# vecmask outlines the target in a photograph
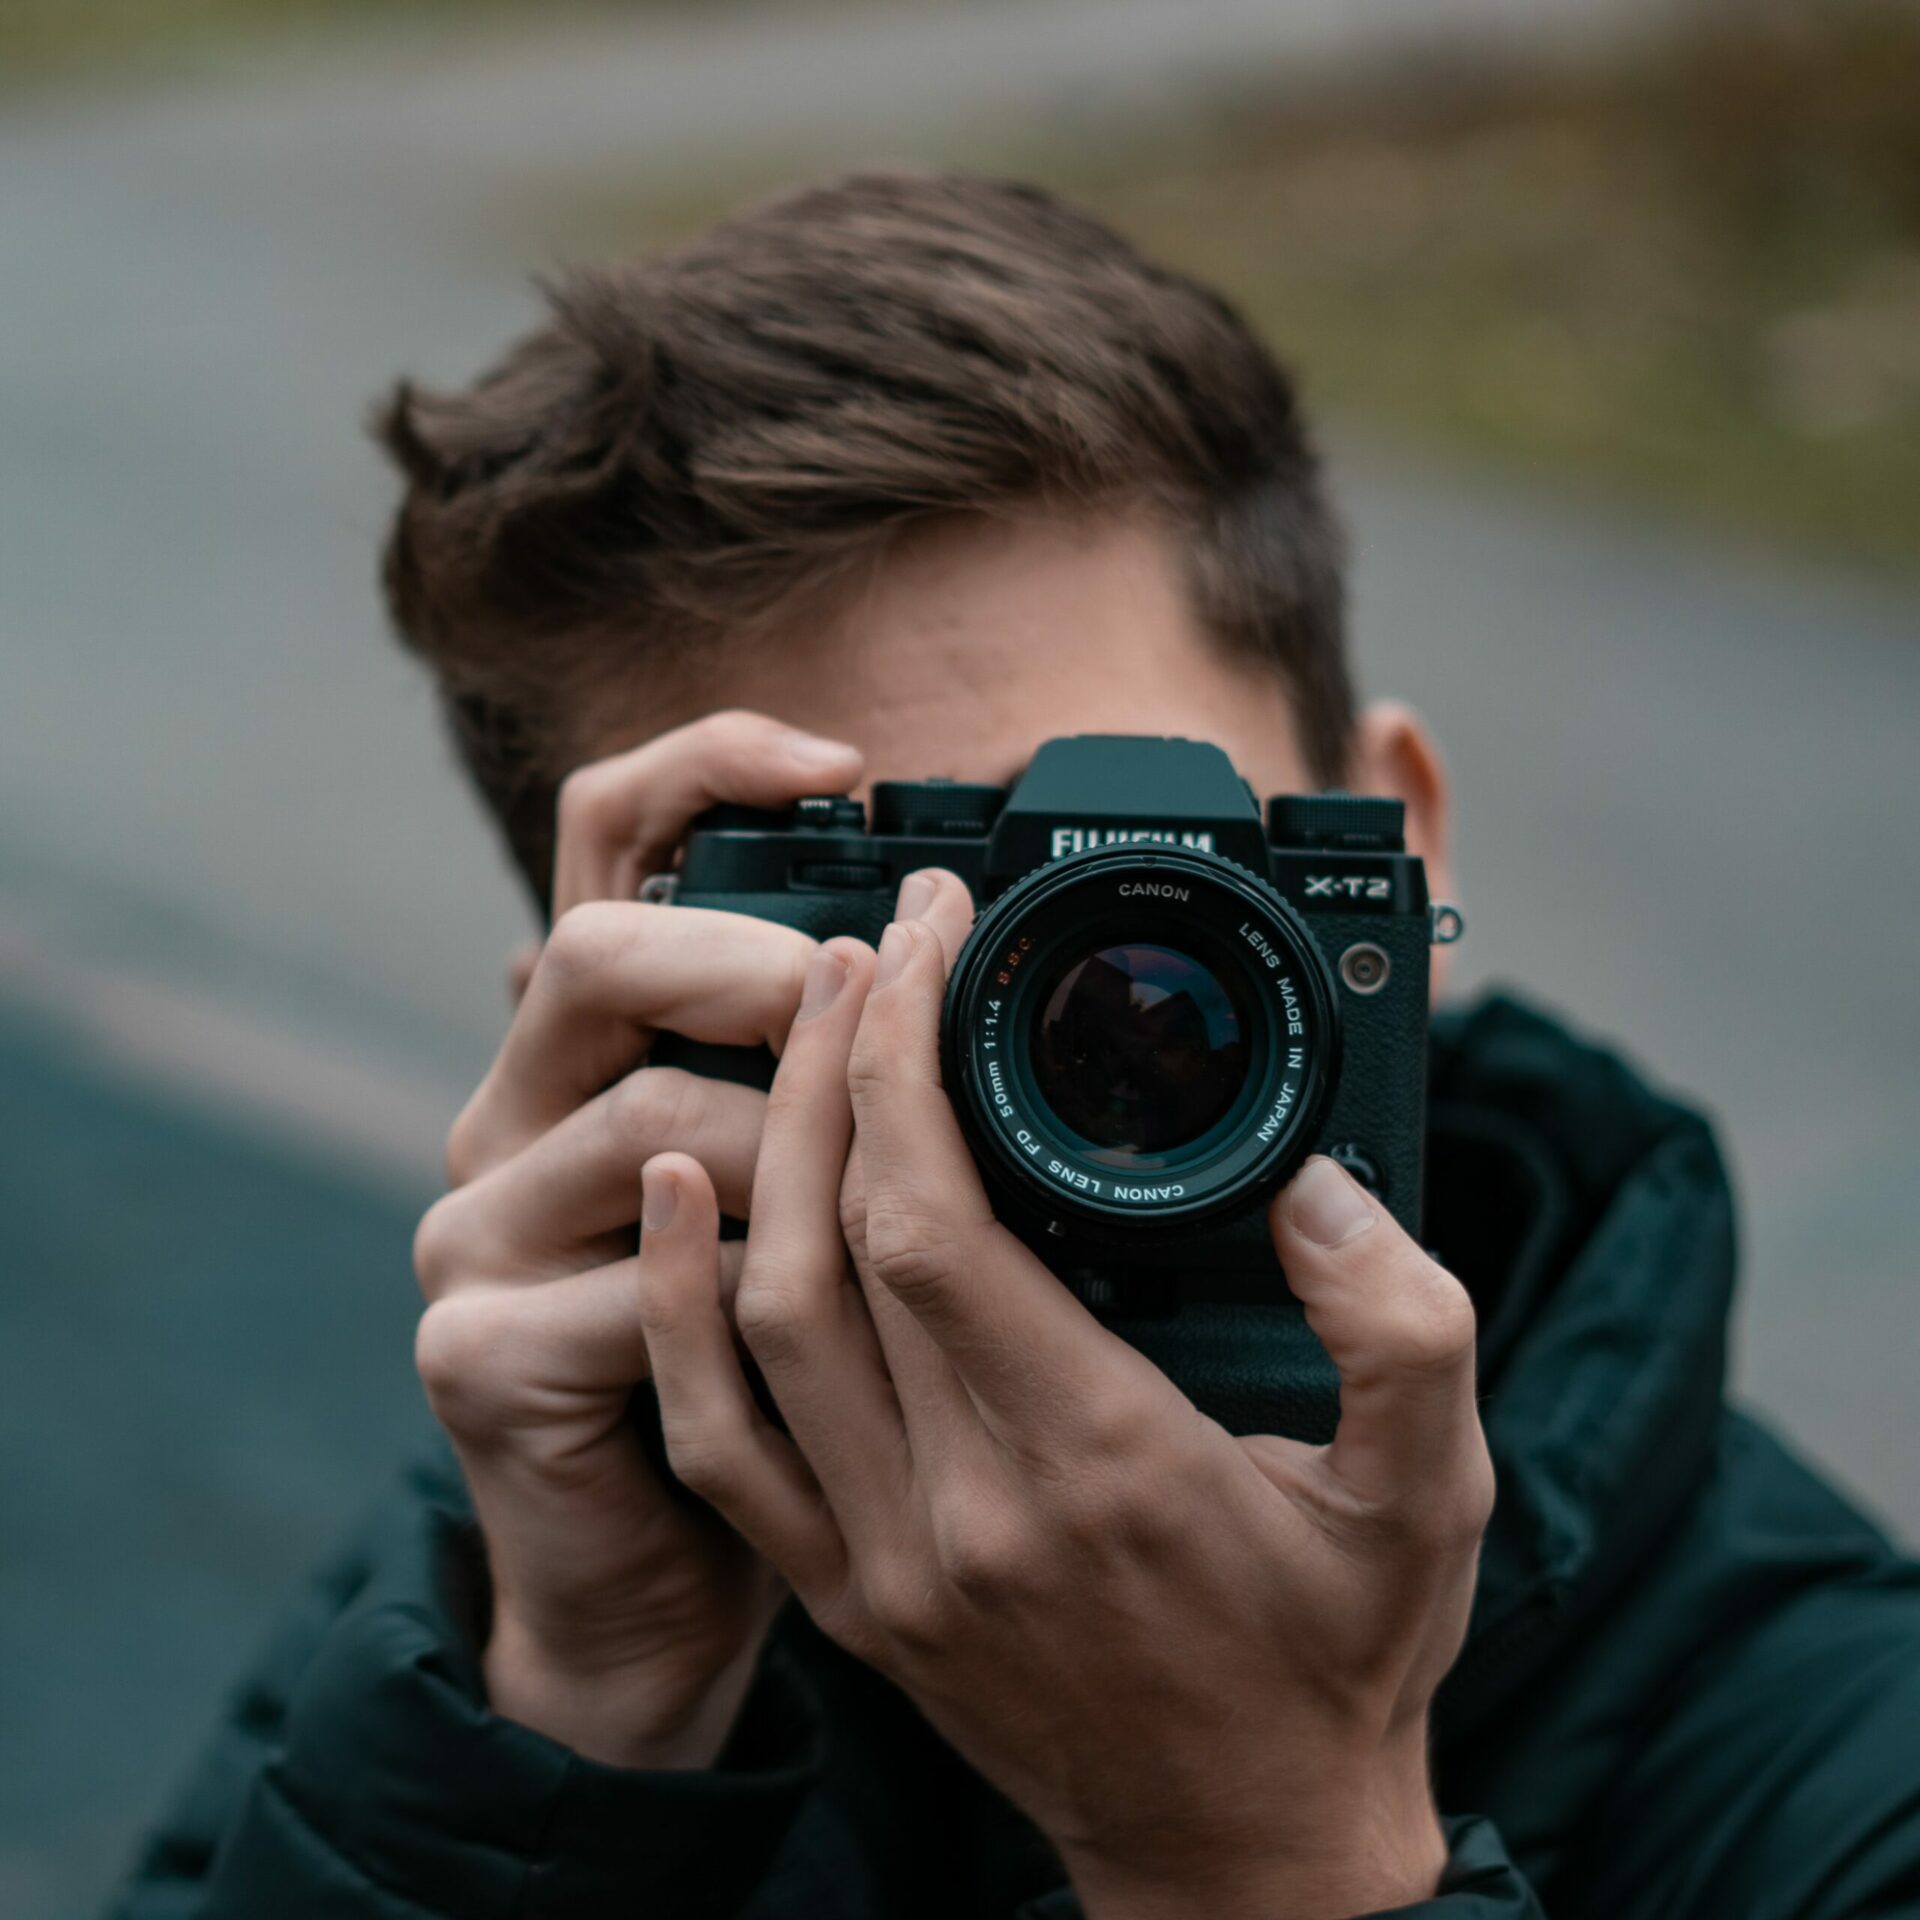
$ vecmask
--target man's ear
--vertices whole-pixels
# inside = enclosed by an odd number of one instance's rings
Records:
[[[1448,776],[1433,734],[1417,711],[1402,702],[1382,701],[1367,705],[1357,720],[1350,780],[1354,791],[1399,799],[1405,804],[1407,849],[1424,860],[1432,899],[1454,901],[1451,861],[1451,794]],[[1433,980],[1436,993],[1443,984],[1449,949],[1435,949]]]

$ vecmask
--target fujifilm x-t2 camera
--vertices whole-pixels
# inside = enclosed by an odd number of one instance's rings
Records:
[[[857,800],[820,796],[779,811],[719,806],[696,822],[676,877],[652,896],[762,916],[822,939],[842,933],[877,941],[905,874],[933,864],[958,872],[974,891],[979,918],[951,974],[941,1029],[945,1085],[1001,1219],[1096,1306],[1150,1293],[1174,1311],[1187,1302],[1285,1300],[1263,1206],[1311,1151],[1335,1156],[1416,1235],[1420,1228],[1429,945],[1458,931],[1458,915],[1430,905],[1422,862],[1404,851],[1400,802],[1334,793],[1258,801],[1218,747],[1179,739],[1085,736],[1047,742],[1011,789],[942,781],[877,783],[870,824]],[[663,1040],[655,1058],[764,1085],[772,1078],[770,1055]]]

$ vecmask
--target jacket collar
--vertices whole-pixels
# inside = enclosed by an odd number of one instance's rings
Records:
[[[1705,1120],[1653,1090],[1616,1057],[1508,996],[1435,1021],[1429,1095],[1428,1241],[1473,1293],[1481,1318],[1483,1417],[1500,1484],[1466,1648],[1435,1705],[1440,1736],[1462,1737],[1523,1685],[1554,1646],[1626,1581],[1705,1475],[1721,1404],[1734,1265],[1732,1203],[1725,1172]]]

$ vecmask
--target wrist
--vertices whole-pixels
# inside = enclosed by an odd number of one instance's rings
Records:
[[[757,1635],[720,1664],[673,1649],[614,1655],[553,1646],[509,1612],[497,1614],[481,1660],[491,1710],[602,1764],[636,1770],[687,1772],[713,1766],[739,1714],[757,1662],[761,1637]]]
[[[1062,1852],[1087,1920],[1186,1920],[1202,1910],[1214,1920],[1339,1920],[1412,1906],[1435,1897],[1449,1854],[1421,1754],[1417,1767],[1367,1781],[1336,1802],[1316,1791],[1313,1804],[1271,1809],[1256,1832],[1191,1832],[1180,1846],[1148,1855],[1122,1850]]]

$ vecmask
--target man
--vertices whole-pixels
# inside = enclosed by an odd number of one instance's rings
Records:
[[[880,176],[800,193],[624,274],[569,282],[547,323],[465,394],[397,392],[380,426],[408,481],[387,562],[396,623],[437,672],[462,751],[552,925],[498,1058],[450,1137],[451,1190],[421,1224],[419,1369],[462,1471],[427,1470],[325,1578],[256,1676],[123,1903],[127,1915],[1194,1915],[1312,1920],[1365,1913],[1865,1917],[1920,1911],[1920,1574],[1721,1395],[1732,1251],[1726,1183],[1704,1123],[1537,1014],[1500,1000],[1435,1024],[1425,1250],[1337,1166],[1312,1159],[1271,1204],[1273,1248],[1342,1379],[1331,1444],[1220,1428],[995,1222],[938,1081],[936,1015],[972,903],[950,873],[910,876],[879,947],[636,898],[705,805],[862,791],[869,775],[1004,780],[1060,732],[1164,733],[1217,742],[1262,793],[1339,784],[1404,800],[1411,843],[1445,892],[1448,792],[1433,743],[1405,708],[1354,709],[1341,637],[1341,550],[1287,380],[1225,306],[1038,192],[968,180]],[[656,1032],[779,1052],[771,1095],[647,1063]],[[627,1402],[648,1378],[686,1496],[648,1465]],[[743,1347],[783,1416],[770,1423],[748,1389]]]

